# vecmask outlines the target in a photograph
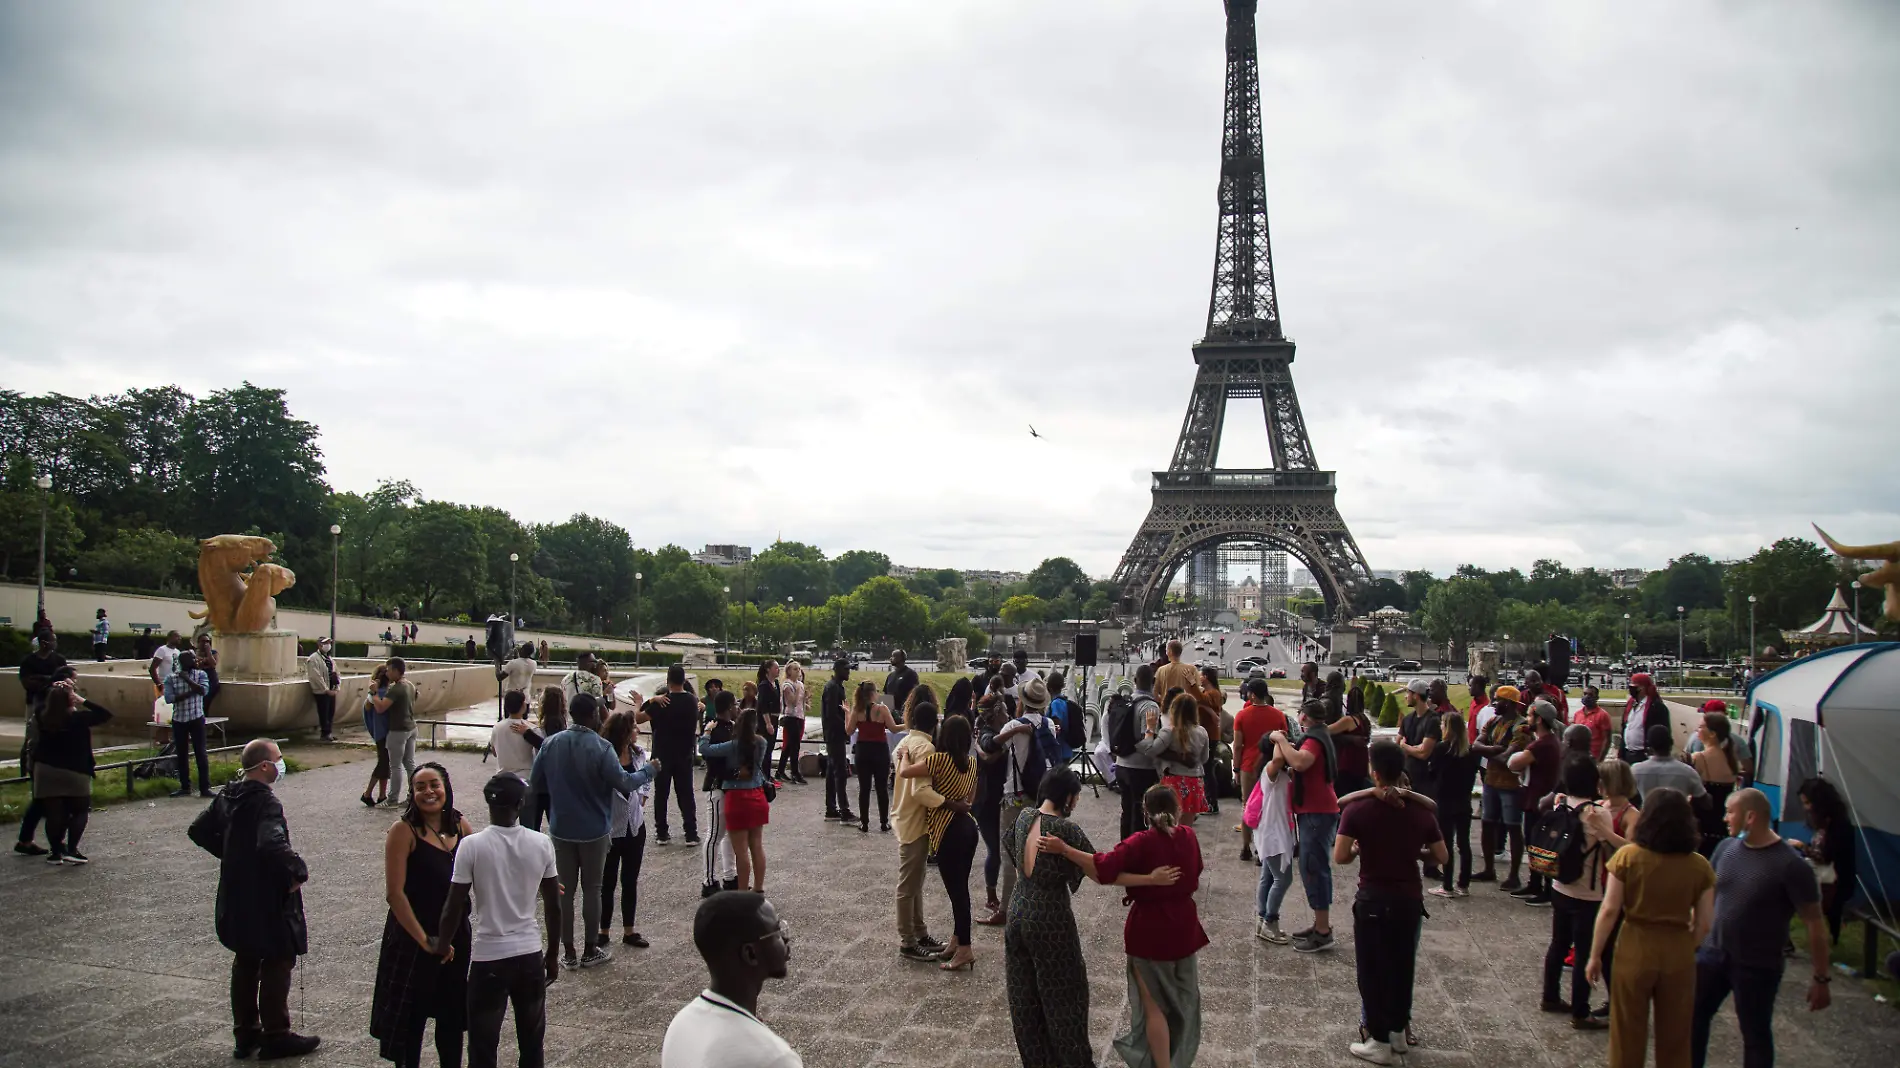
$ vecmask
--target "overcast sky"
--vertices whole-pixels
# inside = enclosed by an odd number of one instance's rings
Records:
[[[1218,0],[748,0],[742,3],[53,4],[0,0],[0,374],[9,388],[82,394],[175,382],[198,393],[248,380],[287,389],[295,414],[318,423],[333,485],[355,490],[406,477],[430,497],[500,506],[536,522],[588,511],[624,524],[642,546],[796,539],[931,566],[1023,568],[1062,552],[1107,575],[1149,507],[1148,472],[1167,463],[1185,409],[1212,271],[1224,21]],[[1294,373],[1321,466],[1339,471],[1339,504],[1372,567],[1648,566],[1690,549],[1730,558],[1818,521],[1848,541],[1900,537],[1900,136],[1900,5],[1879,2],[1333,3],[1267,2],[1259,20],[1265,147],[1282,318],[1299,347]],[[1265,427],[1239,406],[1222,464],[1264,464]]]

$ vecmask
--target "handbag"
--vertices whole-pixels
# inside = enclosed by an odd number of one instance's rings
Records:
[[[778,791],[778,787],[769,779],[762,783],[762,792],[765,798],[768,803],[775,801]]]

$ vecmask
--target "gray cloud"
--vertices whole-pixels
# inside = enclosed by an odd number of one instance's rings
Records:
[[[626,524],[643,544],[794,538],[926,564],[1022,567],[1062,550],[1106,573],[1147,509],[1144,472],[1168,460],[1206,310],[1222,68],[1218,3],[984,1],[934,7],[809,0],[741,5],[351,5],[344,9],[9,4],[0,8],[0,365],[11,388],[82,392],[174,381],[199,391],[250,379],[288,387],[296,412],[321,424],[333,482],[351,489],[402,476],[431,494],[552,520],[585,509]],[[1671,5],[1269,4],[1260,19],[1266,148],[1279,288],[1308,422],[1322,463],[1340,470],[1340,504],[1375,567],[1525,566],[1538,555],[1603,565],[1655,564],[1687,548],[1733,556],[1818,519],[1846,538],[1886,539],[1900,520],[1899,432],[1882,411],[1900,383],[1900,151],[1888,118],[1900,81],[1891,5],[1704,3]],[[511,459],[500,477],[470,459],[497,439]]]

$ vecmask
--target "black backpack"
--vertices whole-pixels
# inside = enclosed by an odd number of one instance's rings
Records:
[[[1580,809],[1571,807],[1560,794],[1551,810],[1538,820],[1526,845],[1530,869],[1535,873],[1564,883],[1573,882],[1583,876],[1588,859],[1600,847],[1588,844]]]
[[[1131,695],[1117,693],[1110,697],[1107,705],[1106,718],[1109,745],[1112,755],[1119,757],[1133,756],[1136,751],[1136,743],[1141,733],[1135,722],[1136,702]]]
[[[1048,770],[1060,763],[1055,734],[1046,716],[1040,722],[1031,727],[1031,737],[1026,757],[1019,765],[1015,764],[1013,752],[1010,758],[1017,774],[1016,787],[1025,795],[1034,795]],[[1026,723],[1021,718],[1011,722]]]
[[[1063,702],[1063,713],[1060,718],[1062,727],[1059,737],[1062,744],[1068,747],[1072,752],[1082,749],[1086,744],[1085,705],[1081,702],[1062,695],[1054,699]]]

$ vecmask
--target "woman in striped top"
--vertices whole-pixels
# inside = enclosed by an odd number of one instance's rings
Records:
[[[906,765],[901,774],[907,777],[929,777],[932,789],[944,798],[944,804],[927,812],[926,824],[938,869],[953,910],[955,933],[947,959],[939,966],[946,971],[973,970],[974,962],[971,935],[971,903],[969,879],[979,832],[969,812],[974,799],[977,775],[971,724],[963,715],[952,715],[939,726],[936,751],[924,760]]]

